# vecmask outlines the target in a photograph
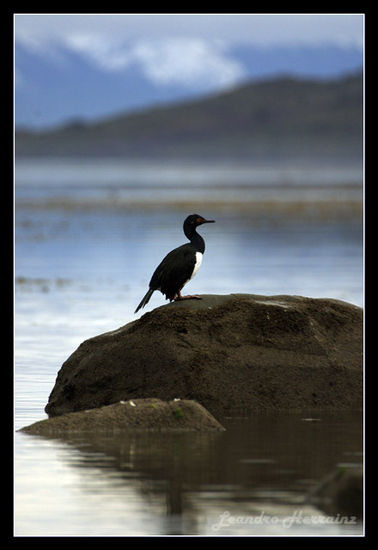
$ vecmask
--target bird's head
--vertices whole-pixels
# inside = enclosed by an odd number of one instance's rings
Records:
[[[207,220],[201,216],[197,214],[192,214],[187,217],[184,223],[184,227],[188,227],[195,228],[200,225],[207,223],[213,223],[216,221],[214,220]]]

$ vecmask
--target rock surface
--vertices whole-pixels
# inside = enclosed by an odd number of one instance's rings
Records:
[[[40,421],[21,429],[21,431],[35,435],[61,435],[69,433],[99,432],[114,432],[138,430],[149,430],[160,431],[169,430],[192,431],[224,431],[223,426],[203,407],[198,402],[187,400],[176,400],[165,402],[159,399],[140,399],[124,401],[110,405],[78,412],[69,413]]]
[[[176,398],[196,400],[217,417],[264,410],[314,409],[333,410],[360,409],[362,405],[362,311],[359,307],[333,299],[315,299],[296,296],[262,296],[246,294],[202,295],[202,300],[187,300],[161,306],[117,330],[100,335],[85,341],[62,365],[45,409],[50,417],[70,412],[99,407],[124,400],[152,397],[168,400]]]

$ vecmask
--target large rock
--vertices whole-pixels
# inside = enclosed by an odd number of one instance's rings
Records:
[[[168,400],[176,398],[195,399],[216,416],[245,413],[259,410],[318,409],[359,409],[362,405],[362,309],[356,306],[332,299],[314,299],[297,296],[261,296],[245,294],[222,295],[203,295],[201,300],[189,300],[163,305],[117,330],[100,335],[83,342],[62,366],[45,410],[50,416],[97,407],[129,399],[152,397]]]

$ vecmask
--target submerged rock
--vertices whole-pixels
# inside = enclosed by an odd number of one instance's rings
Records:
[[[102,407],[79,412],[67,413],[63,415],[39,421],[20,430],[35,435],[61,435],[71,433],[96,432],[114,432],[138,430],[147,430],[162,431],[166,430],[201,431],[224,431],[223,426],[200,404],[193,401],[179,399],[168,402],[153,398],[151,399],[140,399],[125,401]]]
[[[137,398],[152,397],[169,400],[179,397],[183,399],[195,399],[216,416],[265,410],[316,409],[334,410],[359,409],[362,405],[362,308],[341,301],[329,299],[314,299],[297,296],[263,296],[244,294],[226,295],[202,295],[202,300],[187,300],[161,306],[120,328],[85,341],[62,365],[45,409],[50,417]]]
[[[354,465],[350,466],[346,465],[339,465],[336,469],[323,479],[319,485],[309,494],[308,501],[316,505],[331,516],[349,516],[350,519],[354,517],[358,520],[361,520],[363,513],[363,470],[362,466]]]

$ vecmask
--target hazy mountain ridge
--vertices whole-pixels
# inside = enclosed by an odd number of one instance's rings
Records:
[[[324,80],[287,77],[277,77],[255,82],[249,82],[233,90],[204,97],[198,100],[167,105],[119,115],[91,123],[76,122],[48,131],[39,132],[23,131],[16,132],[16,153],[17,157],[78,156],[121,156],[127,158],[216,159],[225,158],[257,160],[267,158],[271,159],[324,157],[351,160],[361,158],[362,150],[363,96],[362,77],[360,73],[332,80]]]
[[[15,89],[16,103],[15,119],[17,127],[40,129],[64,123],[70,119],[81,118],[88,121],[122,112],[129,112],[155,104],[163,105],[173,101],[186,101],[197,99],[202,95],[220,90],[223,69],[235,64],[240,73],[230,80],[232,85],[254,79],[260,79],[285,74],[308,78],[334,78],[360,70],[363,66],[363,51],[361,47],[349,45],[338,46],[330,43],[307,45],[270,45],[259,46],[237,41],[220,50],[210,48],[210,53],[215,54],[216,68],[210,64],[208,74],[196,65],[186,78],[180,80],[180,74],[185,73],[185,66],[171,70],[163,48],[160,52],[160,74],[164,67],[168,70],[163,81],[156,79],[155,72],[151,73],[151,67],[139,58],[117,70],[105,70],[103,63],[96,62],[96,56],[90,50],[86,54],[63,43],[54,43],[52,52],[36,52],[25,44],[16,40],[15,55],[16,85]],[[121,47],[122,52],[132,51],[132,42]],[[111,63],[112,56],[106,60]],[[202,44],[206,48],[206,39]]]

